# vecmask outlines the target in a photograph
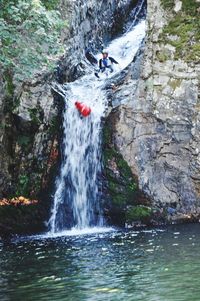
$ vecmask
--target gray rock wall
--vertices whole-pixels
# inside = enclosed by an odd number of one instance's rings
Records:
[[[133,172],[138,178],[140,188],[151,198],[152,204],[158,204],[170,206],[174,204],[178,212],[185,212],[189,213],[199,210],[200,200],[200,139],[199,134],[200,124],[199,101],[199,79],[200,67],[198,63],[193,61],[186,62],[185,57],[176,57],[176,48],[169,43],[163,42],[161,37],[165,27],[171,19],[173,14],[180,13],[182,3],[176,4],[170,12],[165,11],[159,0],[149,0],[148,4],[147,17],[148,29],[140,76],[135,89],[136,82],[134,78],[134,66],[130,67],[125,86],[119,86],[113,98],[113,105],[118,98],[124,104],[117,107],[118,115],[119,116],[114,128],[115,145],[129,164]]]

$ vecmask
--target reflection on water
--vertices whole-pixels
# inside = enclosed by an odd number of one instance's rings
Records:
[[[25,238],[7,243],[0,242],[0,301],[13,300],[17,301],[26,300],[55,300],[64,301],[95,300],[158,301],[200,301],[200,239],[199,235],[200,225],[188,225],[171,227],[164,230],[138,231],[131,231],[127,232],[119,231],[78,236],[52,238]]]

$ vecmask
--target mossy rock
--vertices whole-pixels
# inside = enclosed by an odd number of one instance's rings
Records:
[[[61,123],[60,116],[56,115],[54,116],[53,116],[50,122],[48,130],[49,134],[53,135],[53,136],[57,133],[58,133],[60,126]]]
[[[170,60],[170,56],[168,51],[162,50],[164,51],[158,51],[156,54],[159,61],[160,62],[164,62],[168,60],[169,58]]]
[[[112,199],[113,205],[122,207],[128,204],[129,204],[133,203],[134,195],[134,194],[138,187],[136,180],[134,178],[130,168],[127,163],[123,158],[121,154],[118,153],[113,149],[108,151],[106,150],[105,149],[104,156],[104,171],[107,181],[108,190],[110,195]],[[114,162],[115,166],[115,170],[112,170],[112,166],[109,166],[110,161]]]
[[[116,112],[112,112],[106,121],[104,126],[103,133],[103,142],[102,140],[103,148],[104,176],[104,197],[105,199],[104,204],[105,212],[112,224],[124,225],[126,218],[126,211],[127,207],[128,207],[140,204],[146,204],[146,198],[139,189],[137,180],[132,171],[130,167],[118,150],[113,141],[113,133],[114,129],[113,120],[113,115]]]
[[[184,12],[191,15],[196,15],[199,5],[196,0],[181,0],[182,4],[182,12]],[[175,5],[175,0],[161,0],[161,4],[162,6],[165,10],[169,10],[171,11]]]
[[[172,9],[174,6],[174,0],[161,0],[161,5],[162,5],[164,9],[169,10],[167,9]]]
[[[178,88],[181,86],[182,80],[180,79],[170,79],[168,83],[168,84],[174,91],[177,87]]]
[[[144,206],[136,206],[134,207],[130,207],[126,212],[126,220],[127,222],[131,222],[138,221],[145,222],[149,221],[153,213],[152,209],[148,207]]]
[[[117,164],[118,168],[120,171],[122,176],[129,182],[131,179],[132,181],[133,175],[131,169],[128,164],[123,158],[122,156],[118,156]]]
[[[13,80],[12,76],[10,72],[4,72],[4,73],[3,77],[5,82],[6,82],[6,92],[7,96],[13,96],[15,87],[14,88]]]
[[[44,172],[44,171],[42,167],[39,168],[39,165],[34,166],[34,159],[32,159],[32,166],[27,167],[27,171],[26,172],[24,171],[18,175],[18,176],[13,184],[13,188],[12,193],[7,197],[11,198],[18,197],[22,195],[23,196],[27,198],[32,198],[37,199],[38,196],[42,188],[42,176]]]
[[[193,62],[197,63],[200,59],[200,42],[199,44],[200,36],[200,30],[199,32],[200,24],[200,19],[198,15],[197,9],[199,8],[199,4],[194,0],[188,1],[190,0],[182,0],[182,9],[177,13],[172,13],[172,16],[168,24],[164,27],[163,31],[160,35],[160,42],[166,44],[170,44],[175,47],[176,51],[175,54],[174,59],[178,60],[179,58],[183,59],[187,62]],[[162,0],[163,7],[166,9],[171,9],[174,5],[174,1],[168,0]],[[172,36],[178,38],[174,39],[171,39]],[[161,59],[165,59],[163,56]]]
[[[117,194],[117,193],[113,196],[112,201],[113,205],[119,207],[124,207],[126,205],[127,201],[127,200],[126,196],[122,194]]]
[[[42,108],[38,105],[37,106],[37,107],[29,109],[28,112],[29,110],[30,119],[31,117],[31,121],[37,128],[43,121],[44,113]]]

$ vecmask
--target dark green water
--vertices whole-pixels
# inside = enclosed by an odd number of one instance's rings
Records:
[[[26,238],[4,244],[0,241],[0,301],[48,300],[71,301],[88,300],[95,301],[102,300],[149,301],[200,301],[200,225],[187,225],[167,228],[163,231],[157,230],[133,232],[114,232],[71,237],[34,239]]]

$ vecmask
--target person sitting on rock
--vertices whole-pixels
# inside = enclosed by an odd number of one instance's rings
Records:
[[[113,68],[113,63],[116,64],[120,64],[113,58],[108,56],[108,52],[107,50],[103,50],[102,53],[103,59],[102,57],[99,61],[99,71],[95,73],[95,76],[99,78],[98,72],[99,74],[99,72],[103,72],[107,69],[109,69],[111,73],[112,72],[114,71]]]

